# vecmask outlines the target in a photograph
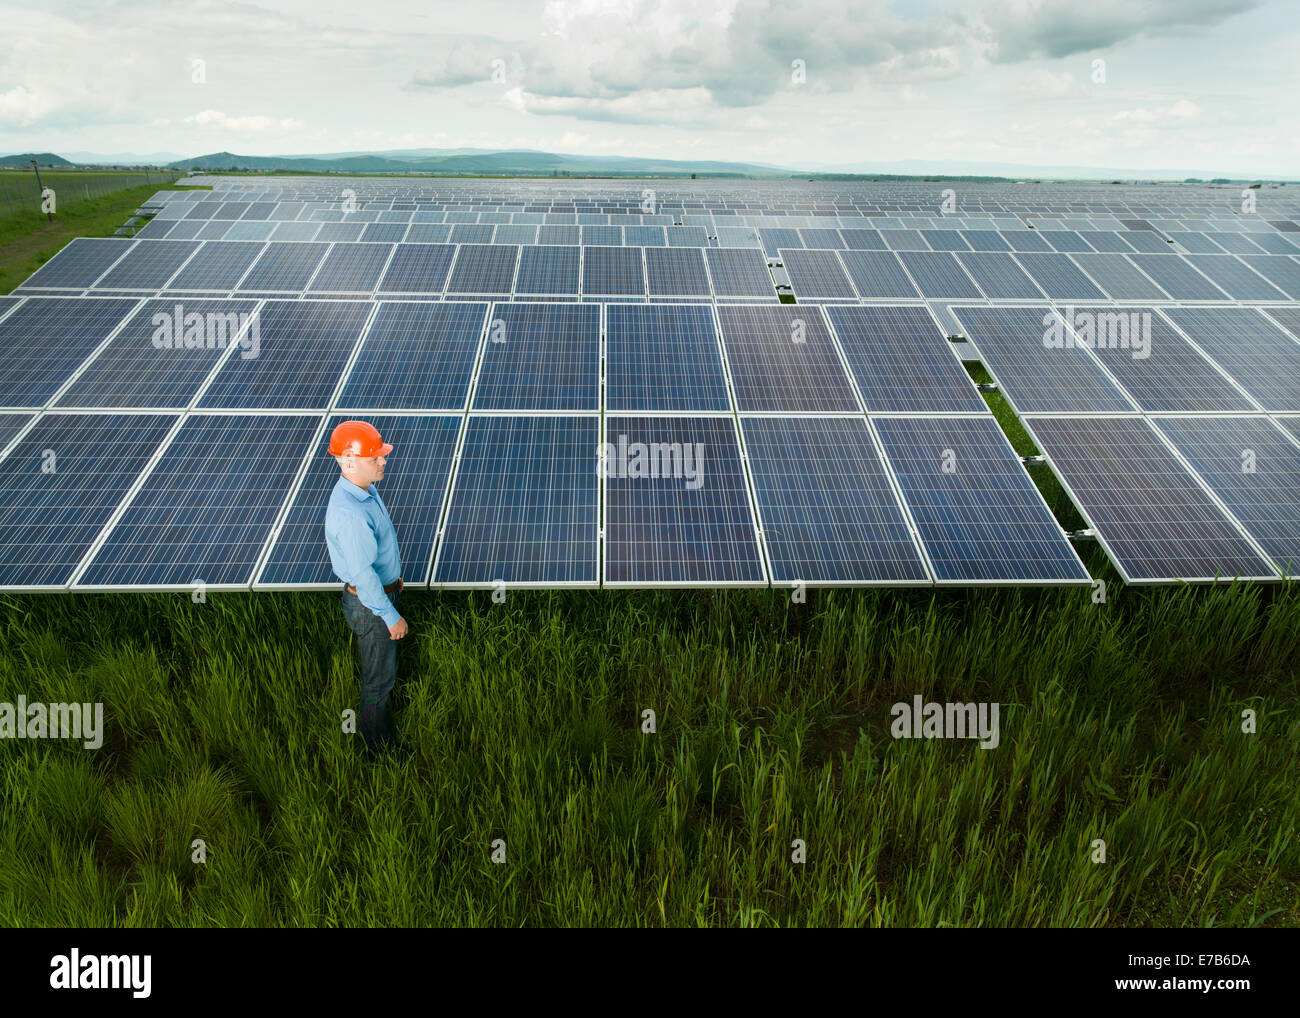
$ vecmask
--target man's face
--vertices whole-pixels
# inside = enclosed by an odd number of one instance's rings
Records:
[[[383,478],[386,461],[386,456],[363,457],[359,456],[345,457],[345,464],[359,486],[365,488]]]

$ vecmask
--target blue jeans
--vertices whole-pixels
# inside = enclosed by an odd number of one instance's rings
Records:
[[[356,637],[361,659],[361,690],[358,728],[369,750],[378,750],[394,741],[394,733],[387,701],[395,683],[396,640],[391,639],[387,624],[344,587],[342,598],[342,606],[348,624]],[[396,609],[400,609],[400,591],[396,589],[387,594]]]

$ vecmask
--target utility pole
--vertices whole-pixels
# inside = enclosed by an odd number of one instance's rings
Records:
[[[44,198],[44,189],[39,174],[39,167],[36,159],[32,157],[31,162],[35,171],[38,184],[38,190],[43,200]],[[52,215],[47,209],[47,220],[52,222]]]

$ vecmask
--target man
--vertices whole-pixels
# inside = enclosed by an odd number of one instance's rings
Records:
[[[394,447],[384,443],[376,428],[364,421],[343,421],[333,430],[328,449],[340,465],[341,475],[332,491],[325,519],[325,535],[333,570],[344,583],[342,602],[345,617],[358,642],[362,666],[359,728],[368,750],[373,754],[393,744],[394,736],[387,702],[395,682],[396,641],[406,636],[409,628],[396,607],[403,587],[396,536],[388,511],[374,484],[382,479],[387,455]]]

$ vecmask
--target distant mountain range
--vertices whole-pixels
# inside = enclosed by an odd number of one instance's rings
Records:
[[[25,153],[23,154],[0,156],[0,166],[20,165],[25,167],[30,166],[32,159],[36,160],[38,165],[42,167],[51,166],[57,167],[78,165],[52,153]]]

